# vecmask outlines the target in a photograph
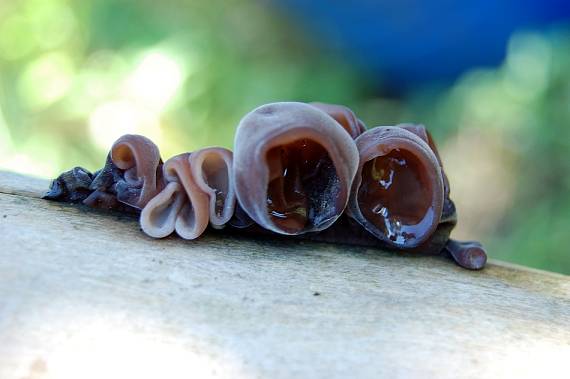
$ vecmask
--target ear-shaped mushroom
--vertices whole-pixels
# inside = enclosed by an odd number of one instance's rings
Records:
[[[322,230],[328,227],[341,215],[347,204],[350,190],[358,165],[358,152],[351,137],[338,122],[316,107],[304,103],[284,102],[264,105],[252,111],[243,118],[238,126],[235,138],[234,161],[234,181],[237,198],[244,211],[258,224],[277,233],[293,235]]]
[[[231,218],[234,212],[236,201],[231,175],[232,165],[232,154],[229,150],[217,147],[203,149],[192,153],[181,154],[170,159],[164,164],[164,177],[167,183],[165,189],[152,199],[142,211],[140,221],[143,231],[150,236],[159,238],[167,236],[175,230],[184,239],[195,239],[203,233],[209,222],[215,228],[222,228]]]
[[[113,145],[110,152],[110,159],[117,168],[124,171],[122,180],[118,180],[115,185],[116,196],[119,201],[139,209],[141,209],[160,191],[161,187],[157,173],[161,162],[159,150],[155,144],[147,138],[139,135],[124,135],[117,140]]]
[[[367,129],[364,124],[361,120],[357,118],[353,111],[347,107],[340,105],[330,104],[317,102],[313,102],[309,104],[323,111],[336,120],[350,135],[354,140]]]
[[[143,210],[141,214],[140,224],[144,232],[151,236],[158,235],[175,230],[180,237],[187,239],[194,239],[200,236],[206,228],[209,220],[208,197],[206,193],[202,191],[195,181],[189,161],[190,153],[184,153],[171,158],[163,165],[164,178],[167,183],[166,189],[152,199]],[[176,187],[172,183],[178,184]]]
[[[236,200],[232,176],[231,174],[233,163],[233,155],[231,151],[220,147],[204,148],[192,153],[189,158],[189,161],[196,185],[209,197],[209,217],[210,225],[215,228],[223,228],[226,223],[231,219],[235,209]]]
[[[427,143],[411,131],[398,127],[378,127],[362,134],[355,141],[361,157],[357,176],[354,182],[348,209],[348,214],[375,236],[393,247],[404,249],[416,247],[428,239],[436,229],[441,219],[444,200],[444,183],[441,167],[436,156]]]
[[[164,186],[162,179],[162,163],[157,146],[147,138],[139,135],[124,135],[117,140],[112,147],[104,167],[95,173],[89,188],[92,192],[88,199],[83,202],[90,206],[101,206],[117,209],[121,208],[116,201],[136,209],[142,209]]]

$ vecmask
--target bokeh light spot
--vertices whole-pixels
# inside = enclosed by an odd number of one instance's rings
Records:
[[[46,49],[56,47],[65,42],[71,35],[76,25],[76,20],[72,10],[65,4],[61,2],[51,1],[36,2],[34,7],[30,12],[30,19],[34,38],[39,46]]]
[[[13,14],[0,22],[0,55],[6,59],[18,59],[30,53],[35,47],[35,43],[29,34],[30,24],[29,20],[24,16],[17,14]]]
[[[510,96],[518,100],[524,101],[528,101],[537,97],[547,86],[551,60],[551,47],[546,39],[537,34],[516,34],[511,40],[509,44],[509,50],[506,62],[505,88]]]
[[[28,66],[21,77],[20,83],[20,90],[29,107],[36,110],[49,105],[62,98],[68,91],[72,85],[75,70],[71,59],[68,55],[61,52],[54,52],[43,55]]]
[[[150,52],[145,54],[136,68],[127,80],[125,91],[127,96],[140,102],[146,106],[158,111],[163,109],[177,92],[183,80],[183,71],[181,65],[176,62],[172,57],[160,52]]]
[[[89,119],[89,131],[92,138],[96,145],[103,151],[107,151],[116,139],[125,134],[141,134],[146,136],[160,145],[161,139],[161,134],[158,116],[153,112],[137,104],[127,100],[117,100],[104,103],[96,108],[91,115]]]

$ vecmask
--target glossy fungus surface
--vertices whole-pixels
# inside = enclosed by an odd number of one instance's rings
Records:
[[[363,215],[381,231],[392,242],[401,245],[414,241],[424,235],[436,219],[435,210],[432,205],[433,189],[425,169],[419,159],[407,150],[396,149],[384,156],[377,157],[365,163],[362,170],[362,183],[358,191],[358,202]]]
[[[349,133],[332,117],[318,108],[302,103],[287,102],[269,104],[258,108],[246,115],[241,121],[236,134],[234,157],[234,178],[236,194],[242,208],[257,224],[276,233],[293,235],[325,230],[344,212],[358,165],[358,151]]]
[[[378,127],[362,134],[356,140],[360,156],[359,170],[352,191],[348,214],[376,237],[397,248],[408,248],[417,247],[427,240],[436,229],[441,219],[444,200],[444,183],[442,170],[437,158],[427,143],[411,131],[398,127]]]
[[[324,147],[309,139],[300,139],[293,142],[272,148],[267,153],[266,158],[269,169],[270,179],[267,190],[267,210],[273,222],[281,228],[291,232],[298,232],[306,228],[318,227],[323,223],[327,222],[334,216],[339,204],[332,206],[326,201],[336,202],[335,196],[329,196],[339,192],[341,185],[332,161]]]

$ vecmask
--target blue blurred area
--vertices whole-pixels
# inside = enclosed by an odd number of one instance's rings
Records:
[[[315,40],[322,41],[323,48],[331,48],[343,54],[347,62],[373,74],[378,86],[386,87],[400,91],[428,82],[436,81],[448,83],[469,68],[481,66],[495,66],[503,60],[508,39],[514,31],[529,28],[537,29],[552,23],[570,19],[570,0],[401,0],[397,1],[377,0],[272,0],[283,10],[301,23],[304,29],[313,34]]]

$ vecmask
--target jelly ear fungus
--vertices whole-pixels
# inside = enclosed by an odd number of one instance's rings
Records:
[[[353,185],[347,214],[390,248],[412,252],[424,252],[436,254],[443,252],[451,256],[460,266],[471,269],[481,269],[486,261],[486,255],[480,244],[466,243],[450,240],[449,236],[456,223],[456,212],[455,207],[449,196],[449,185],[433,140],[423,125],[406,125],[391,127],[379,127],[366,131],[355,140],[360,156],[359,170]]]
[[[151,200],[143,210],[140,219],[141,227],[146,234],[156,238],[166,237],[174,231],[184,239],[194,239],[200,236],[205,230],[209,224],[216,229],[223,228],[233,215],[235,206],[235,197],[231,179],[232,154],[229,150],[222,148],[205,148],[192,153],[186,153],[178,155],[168,160],[164,165],[164,177],[167,184],[164,190]]]
[[[233,182],[232,170],[233,166],[233,154],[230,150],[219,147],[213,147],[211,148],[205,148],[191,154],[189,160],[198,188],[208,196],[209,202],[209,222],[212,227],[216,229],[221,229],[227,224],[234,214],[236,203],[236,197]]]
[[[104,168],[93,174],[79,166],[64,173],[53,181],[45,198],[140,214],[140,223],[144,233],[156,238],[166,237],[175,231],[184,239],[194,239],[200,236],[210,224],[216,230],[228,225],[242,233],[250,234],[299,236],[304,239],[380,247],[414,253],[448,255],[459,265],[469,269],[482,269],[486,262],[486,253],[478,242],[459,242],[448,238],[457,221],[456,209],[450,198],[449,184],[433,139],[423,125],[406,124],[376,128],[366,131],[364,124],[347,107],[321,103],[282,102],[264,105],[247,114],[239,123],[235,138],[235,153],[223,148],[213,147],[174,156],[163,164],[157,147],[147,138],[136,135],[126,135],[118,139],[112,147]]]
[[[316,107],[304,103],[284,102],[264,105],[247,114],[239,123],[235,137],[234,152],[234,181],[237,198],[245,213],[258,224],[264,228],[280,234],[294,235],[320,231],[329,227],[343,212],[348,201],[350,188],[358,166],[358,152],[350,134],[329,115]]]
[[[151,237],[160,238],[165,237],[176,231],[179,236],[186,239],[194,239],[201,235],[208,225],[208,202],[207,195],[200,190],[196,184],[189,161],[190,153],[184,153],[175,156],[166,161],[163,167],[163,173],[166,184],[165,189],[149,202],[141,214],[140,221],[142,230]]]
[[[143,136],[135,135],[125,135],[117,140],[112,147],[110,153],[110,158],[113,164],[121,171],[122,177],[115,181],[116,200],[141,210],[162,188],[160,172],[161,159],[158,147],[151,141]],[[93,181],[97,183],[98,176]]]
[[[137,214],[163,187],[162,174],[162,162],[158,148],[154,143],[147,138],[139,135],[124,135],[114,143],[108,156],[104,167],[92,175],[88,170],[78,167],[62,174],[51,183],[50,189],[43,198],[80,203],[96,208],[113,209]]]
[[[403,249],[414,248],[426,241],[433,233],[440,221],[444,199],[444,190],[443,177],[440,166],[435,155],[428,145],[416,135],[403,128],[393,127],[377,127],[362,134],[355,140],[360,156],[359,168],[352,189],[348,211],[350,216],[376,237],[392,247]]]

